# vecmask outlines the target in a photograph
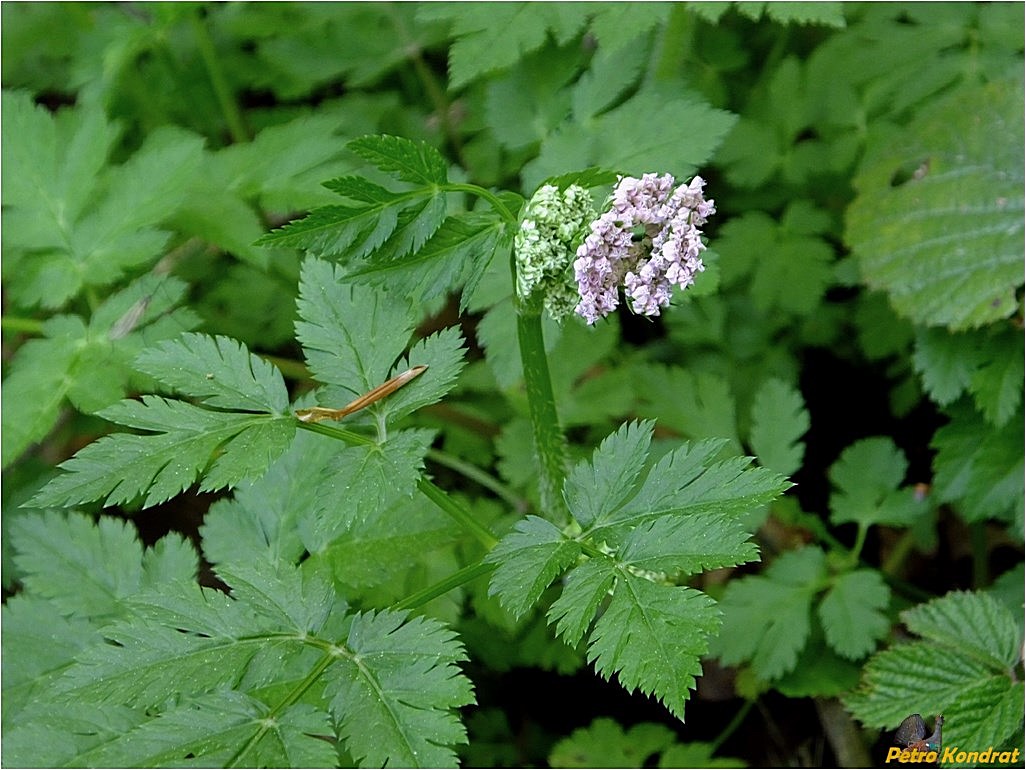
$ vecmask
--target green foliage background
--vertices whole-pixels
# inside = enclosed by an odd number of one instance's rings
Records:
[[[2,5],[3,382],[3,760],[5,765],[488,766],[724,766],[814,763],[863,766],[878,758],[904,716],[946,714],[945,740],[968,748],[1023,747],[1023,7],[1016,3],[302,3],[6,4]],[[656,323],[622,313],[590,330],[575,321],[544,326],[556,404],[574,464],[565,488],[569,528],[542,519],[508,261],[510,234],[466,186],[487,187],[512,214],[544,179],[591,168],[704,176],[719,211],[707,228],[706,272]],[[582,701],[562,726],[525,718],[501,695],[505,671],[545,674],[548,686],[595,675],[589,667],[663,703],[642,716],[605,713]],[[431,364],[426,375],[345,425],[382,440],[343,447],[295,428],[294,406],[341,405],[416,362]],[[625,654],[623,638],[653,606],[666,608]],[[426,502],[445,489],[466,526]],[[412,599],[455,574],[452,590]],[[464,574],[484,557],[496,572]]]

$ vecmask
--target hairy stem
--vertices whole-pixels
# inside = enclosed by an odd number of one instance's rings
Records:
[[[566,442],[559,423],[544,344],[540,312],[518,305],[517,312],[517,324],[518,338],[535,448],[539,469],[539,485],[542,512],[553,521],[563,523],[569,521],[569,513],[562,495],[562,491],[566,468]]]

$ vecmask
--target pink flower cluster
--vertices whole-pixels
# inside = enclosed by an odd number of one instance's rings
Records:
[[[705,270],[699,254],[705,249],[699,228],[715,210],[714,201],[703,198],[704,179],[696,176],[689,184],[682,184],[675,189],[672,175],[644,174],[642,178],[620,177],[612,196],[611,207],[591,224],[589,233],[577,251],[574,268],[580,299],[574,311],[591,324],[615,310],[619,303],[618,288],[622,285],[634,311],[647,316],[660,315],[660,308],[668,306],[673,285],[683,289],[692,284],[696,273]]]

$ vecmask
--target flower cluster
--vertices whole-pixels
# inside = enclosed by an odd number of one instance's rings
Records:
[[[612,196],[610,208],[591,224],[589,233],[577,251],[574,270],[579,296],[575,311],[591,324],[613,311],[619,304],[618,288],[622,284],[634,311],[649,316],[659,315],[660,308],[668,306],[673,285],[683,289],[692,284],[696,273],[705,270],[699,254],[705,249],[699,228],[715,210],[714,201],[703,198],[704,179],[696,176],[691,182],[675,188],[672,175],[644,174],[642,178],[620,177]]]
[[[575,246],[596,214],[590,195],[583,187],[572,185],[561,191],[552,184],[540,187],[526,206],[523,220],[515,238],[518,295],[523,299],[529,299],[537,292],[543,299],[544,307],[553,318],[560,320],[573,312],[579,298],[570,268]]]

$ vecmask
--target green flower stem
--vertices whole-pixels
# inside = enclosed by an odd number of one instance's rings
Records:
[[[494,570],[496,565],[482,562],[478,562],[461,569],[439,582],[409,596],[392,607],[397,610],[410,610],[420,607],[434,599],[447,593],[451,590],[477,578],[488,574]]]
[[[218,60],[213,42],[205,23],[197,13],[192,15],[190,19],[199,52],[206,68],[218,102],[234,142],[241,143],[249,141],[249,136],[243,122],[242,116],[232,94],[223,70]]]
[[[710,754],[714,754],[723,744],[737,729],[744,721],[752,707],[754,702],[747,699],[728,724],[712,742]]]
[[[477,539],[487,550],[491,550],[498,542],[498,538],[486,527],[476,520],[472,514],[438,487],[422,476],[418,481],[418,489],[427,497]],[[372,445],[376,443],[374,439],[348,430],[320,423],[305,422],[297,419],[297,427],[341,441],[351,445]]]
[[[562,492],[566,469],[566,442],[559,423],[544,344],[540,312],[517,305],[517,327],[520,351],[536,454],[539,465],[539,480],[541,507],[544,514],[556,523],[564,523],[570,520],[569,511],[563,498]]]

